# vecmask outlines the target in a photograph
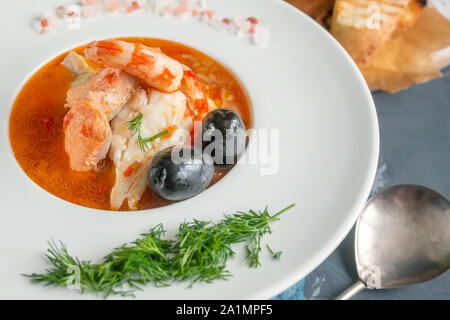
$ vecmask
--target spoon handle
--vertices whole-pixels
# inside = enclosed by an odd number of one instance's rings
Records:
[[[355,283],[339,295],[335,300],[348,300],[350,299],[359,292],[366,288],[366,286],[361,280],[357,280]]]

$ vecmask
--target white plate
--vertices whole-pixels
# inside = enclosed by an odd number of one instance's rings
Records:
[[[31,20],[43,11],[61,3],[57,1],[22,1],[1,1],[0,35],[3,43],[0,53],[0,121],[1,125],[0,150],[1,175],[0,180],[1,211],[0,216],[0,298],[91,298],[63,288],[46,288],[32,284],[19,274],[42,271],[48,266],[43,256],[49,238],[64,240],[71,252],[82,258],[97,261],[113,248],[134,238],[149,227],[161,222],[173,232],[182,220],[193,218],[219,220],[222,213],[268,206],[274,212],[294,202],[298,205],[273,224],[274,233],[264,239],[272,248],[284,251],[280,262],[273,261],[264,248],[261,255],[263,267],[253,270],[246,266],[242,247],[236,246],[237,258],[230,262],[229,269],[234,276],[228,281],[218,281],[213,284],[199,284],[190,289],[183,283],[164,288],[149,287],[137,294],[138,298],[163,299],[212,299],[271,298],[307,275],[330,254],[350,230],[366,200],[373,181],[377,163],[379,144],[377,117],[371,95],[356,66],[336,41],[312,20],[284,2],[275,0],[245,0],[209,1],[209,7],[227,16],[256,16],[272,31],[269,47],[261,48],[244,39],[216,30],[198,21],[156,17],[144,11],[129,15],[115,14],[85,22],[81,30],[60,32],[52,35],[39,36],[30,26]],[[46,62],[64,51],[93,40],[116,36],[149,36],[177,41],[199,49],[225,64],[239,77],[248,92],[253,108],[255,128],[280,128],[280,168],[277,175],[260,176],[260,166],[241,165],[235,168],[219,183],[193,199],[160,209],[134,213],[112,213],[89,209],[68,203],[48,193],[33,183],[21,170],[12,153],[8,136],[9,112],[18,92],[27,79]]]

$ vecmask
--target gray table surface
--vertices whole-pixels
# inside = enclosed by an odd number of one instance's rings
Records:
[[[444,77],[427,83],[413,86],[396,94],[391,94],[384,92],[374,92],[373,96],[378,114],[380,131],[380,153],[377,174],[372,190],[372,194],[392,185],[407,183],[424,185],[436,190],[450,199],[450,67],[443,71]],[[354,282],[358,278],[354,261],[354,228],[335,251],[317,268],[302,281],[279,295],[274,299],[332,299]],[[450,270],[448,272],[435,279],[422,284],[398,289],[380,290],[366,290],[358,294],[354,299],[443,299],[450,300]]]

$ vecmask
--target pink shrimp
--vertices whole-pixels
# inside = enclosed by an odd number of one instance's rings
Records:
[[[161,91],[169,93],[179,90],[183,76],[183,68],[182,64],[162,53],[159,48],[152,48],[141,44],[133,43],[117,40],[104,40],[100,41],[94,41],[87,45],[85,49],[85,58],[99,64],[113,67],[120,68],[131,74],[136,76],[144,81],[149,85]]]
[[[185,95],[187,99],[187,103],[186,116],[192,117],[193,122],[193,126],[191,132],[192,143],[196,142],[199,127],[201,124],[201,122],[208,113],[210,111],[216,108],[214,102],[208,98],[206,93],[207,87],[192,70],[188,67],[183,65],[184,73],[183,79],[182,79],[180,91]]]
[[[191,69],[186,66],[183,66],[184,70],[184,75],[182,80],[181,85],[180,91],[186,95],[188,103],[188,108],[192,115],[194,121],[201,121],[206,115],[209,111],[215,107],[213,102],[207,98],[206,92],[207,88],[205,84],[203,84],[195,73]]]

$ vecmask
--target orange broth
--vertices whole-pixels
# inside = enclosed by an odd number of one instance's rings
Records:
[[[77,172],[70,169],[68,157],[64,149],[64,134],[62,128],[63,119],[68,110],[64,106],[67,91],[73,79],[73,75],[61,64],[68,51],[46,64],[30,78],[18,95],[11,111],[9,132],[12,148],[16,159],[23,170],[34,182],[47,191],[64,200],[87,207],[106,210],[110,210],[110,193],[115,181],[115,174],[114,167],[109,160],[105,160],[98,172]],[[247,128],[251,128],[251,110],[244,90],[237,79],[222,65],[208,56],[194,49],[184,45],[164,40],[147,38],[120,38],[126,41],[140,43],[153,47],[160,47],[164,53],[192,68],[208,86],[208,96],[220,107],[233,109],[239,113]],[[162,199],[148,188],[137,206],[139,210],[159,207],[167,205],[172,202]],[[216,172],[211,185],[221,179],[229,171],[224,170]],[[78,53],[82,54],[84,46],[74,49]],[[129,210],[125,205],[120,210]]]

